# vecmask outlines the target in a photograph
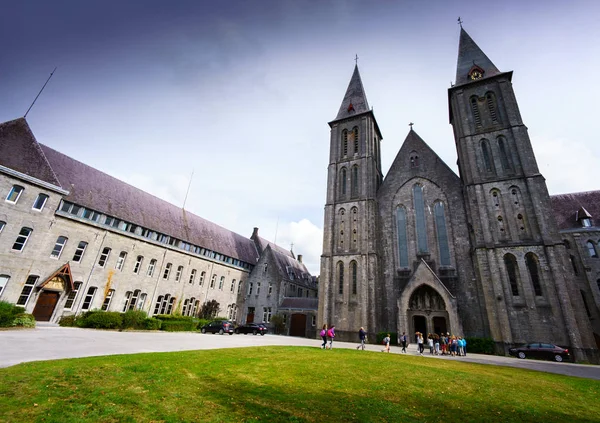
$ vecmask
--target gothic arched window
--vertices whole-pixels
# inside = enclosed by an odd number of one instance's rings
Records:
[[[338,262],[338,292],[339,294],[343,294],[344,280],[344,269],[343,262],[339,261],[341,262]]]
[[[339,189],[340,197],[343,198],[346,196],[347,188],[347,172],[346,168],[342,168],[340,171],[339,182]]]
[[[434,210],[438,239],[440,258],[440,264],[443,266],[451,266],[448,238],[445,217],[444,204],[438,201],[434,206]]]
[[[428,253],[427,237],[425,216],[425,212],[423,194],[423,186],[416,184],[413,189],[414,204],[416,221],[417,239],[417,247],[418,253],[423,254]]]
[[[352,167],[351,172],[351,197],[354,198],[358,197],[359,189],[359,167],[356,165]]]
[[[504,137],[498,137],[497,141],[498,143],[498,147],[500,154],[500,158],[503,169],[508,170],[512,169],[511,168],[510,163],[508,156],[507,149],[507,145],[506,141]]]
[[[357,262],[353,260],[350,264],[352,283],[352,294],[355,295],[357,294]]]
[[[593,241],[589,240],[586,244],[588,251],[590,257],[594,258],[598,257],[598,255]]]
[[[343,130],[342,134],[341,157],[347,157],[348,153],[348,132],[347,130]]]
[[[344,209],[340,209],[339,214],[340,229],[339,230],[339,241],[338,248],[342,251],[344,247],[344,243],[345,223],[345,211]]]
[[[353,132],[354,150],[354,154],[359,154],[359,132],[358,127],[354,127],[352,131]]]
[[[536,255],[530,252],[526,254],[525,258],[526,264],[531,280],[534,290],[536,296],[542,296],[541,282],[539,272],[539,264],[538,259]]]
[[[352,230],[351,237],[352,235],[352,242],[350,247],[354,250],[358,250],[358,244],[357,240],[358,238],[357,234],[358,224],[358,211],[357,207],[353,207],[351,210],[351,216],[352,220],[351,224]]]
[[[397,216],[397,234],[398,240],[399,262],[399,266],[405,268],[409,266],[408,259],[407,232],[407,228],[406,211],[403,206],[398,206],[396,212]]]
[[[492,172],[493,170],[492,157],[490,148],[489,143],[485,138],[481,142],[481,149],[483,161],[484,169],[488,172]]]
[[[515,256],[511,254],[506,254],[504,257],[504,262],[508,276],[512,294],[514,296],[519,296],[518,279],[518,265]]]
[[[470,100],[471,109],[473,117],[474,122],[476,127],[481,127],[481,118],[477,102],[477,97],[473,95]]]
[[[498,122],[497,117],[496,105],[496,101],[494,93],[490,92],[489,91],[486,95],[486,103],[489,115],[492,122],[492,123],[496,123]]]

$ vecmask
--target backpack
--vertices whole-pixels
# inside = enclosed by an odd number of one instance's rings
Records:
[[[320,333],[321,338],[322,337],[326,336],[326,332],[325,329],[322,329]]]
[[[331,338],[333,338],[333,333],[331,329],[330,328],[327,332],[327,336]]]

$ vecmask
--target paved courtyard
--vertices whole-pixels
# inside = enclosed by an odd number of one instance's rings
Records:
[[[182,332],[124,332],[60,327],[48,324],[39,324],[35,329],[0,331],[0,367],[6,367],[24,362],[105,355],[229,348],[272,345],[291,346],[305,346],[320,347],[321,340],[273,335],[258,336],[250,335],[218,335]],[[600,366],[527,360],[519,360],[515,358],[470,354],[466,357],[452,357],[430,356],[426,352],[422,359],[442,359],[464,361],[483,364],[507,366],[600,380]],[[334,342],[334,348],[355,348],[359,343]],[[367,351],[380,352],[382,347],[376,345],[367,345]],[[416,355],[416,345],[410,345],[408,355]],[[392,346],[392,353],[399,354],[400,348]]]

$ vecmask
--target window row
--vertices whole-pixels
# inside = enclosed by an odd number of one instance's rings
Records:
[[[348,216],[344,208],[339,209],[338,214],[338,226],[337,247],[338,251],[357,251],[359,248],[359,232],[358,211],[358,207],[352,207]],[[350,223],[347,223],[348,219]]]
[[[359,165],[355,165],[351,167],[349,175],[350,179],[348,182],[348,171],[346,167],[341,167],[339,175],[339,195],[340,199],[345,199],[349,193],[351,198],[357,198],[359,195]],[[348,193],[348,185],[350,185],[350,190]]]
[[[337,270],[338,294],[343,295],[345,290],[348,289],[346,286],[349,282],[350,286],[350,292],[353,296],[357,294],[358,284],[358,266],[356,261],[351,261],[349,265],[348,276],[346,276],[346,272],[345,268],[344,263],[340,261],[336,265]]]
[[[519,238],[524,239],[530,238],[530,234],[529,225],[519,188],[515,186],[509,188],[509,195],[504,196],[500,190],[496,188],[490,189],[492,207],[495,214],[496,224],[500,238],[505,239],[509,238],[509,227],[505,223],[505,216],[512,216],[513,221],[516,225],[512,226],[517,229]]]
[[[495,94],[492,92],[487,92],[484,97],[479,97],[475,95],[470,98],[470,104],[472,117],[475,128],[477,130],[487,126],[494,125],[499,123],[499,119]]]
[[[340,153],[341,158],[346,158],[349,154],[349,145],[352,146],[353,155],[359,154],[359,131],[358,127],[354,127],[351,131],[344,129],[341,136],[341,155]]]
[[[504,255],[504,262],[512,295],[516,297],[520,296],[522,284],[521,277],[518,264],[517,259],[514,255],[508,253]],[[530,282],[532,286],[536,297],[543,297],[541,273],[538,258],[534,253],[530,252],[525,255],[525,265],[527,269]]]
[[[586,248],[590,257],[593,258],[598,258],[598,251],[596,247],[598,245],[596,244],[600,245],[600,241],[597,243],[592,240],[588,240],[586,243]]]
[[[94,211],[63,200],[59,210],[65,213],[116,229],[120,230],[158,242],[164,244],[229,264],[246,269],[251,270],[253,265],[244,261],[227,256],[208,249],[191,244],[171,236],[167,235],[106,215]]]
[[[24,187],[17,185],[13,185],[6,198],[4,200],[10,203],[16,204],[24,191]],[[32,209],[38,211],[42,211],[49,197],[45,194],[39,193],[37,197],[32,206]]]
[[[494,158],[499,156],[499,163],[504,172],[511,172],[513,168],[512,162],[510,158],[508,142],[503,136],[498,136],[496,139],[496,144],[493,149],[489,140],[485,139],[480,140],[480,144],[481,160],[483,171],[488,174],[495,175],[497,174],[497,166]]]

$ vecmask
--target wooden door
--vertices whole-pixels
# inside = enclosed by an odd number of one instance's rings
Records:
[[[52,315],[59,298],[60,293],[51,291],[42,291],[38,298],[36,305],[33,311],[33,315],[37,321],[49,321]]]
[[[292,314],[291,319],[290,327],[290,331],[289,336],[295,336],[306,337],[306,314]]]

